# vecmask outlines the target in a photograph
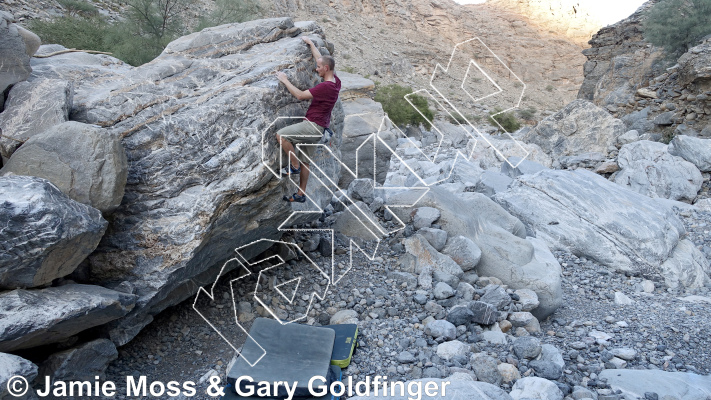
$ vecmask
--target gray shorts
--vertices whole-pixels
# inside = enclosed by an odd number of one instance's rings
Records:
[[[310,161],[305,157],[307,157],[313,160],[313,156],[316,146],[312,145],[317,143],[322,139],[325,128],[307,120],[304,120],[298,123],[284,127],[276,133],[294,145],[297,157],[301,163],[310,164]],[[304,146],[296,146],[300,144]]]

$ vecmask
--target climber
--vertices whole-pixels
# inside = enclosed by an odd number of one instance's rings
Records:
[[[290,196],[284,196],[284,200],[290,202],[306,202],[305,191],[309,175],[309,167],[308,160],[313,158],[314,145],[320,141],[325,131],[330,126],[331,112],[337,100],[341,86],[341,80],[334,74],[335,60],[329,55],[322,56],[319,51],[310,39],[305,36],[301,39],[309,46],[317,64],[316,71],[324,81],[310,89],[302,91],[291,83],[283,72],[276,71],[277,77],[286,87],[293,96],[300,100],[312,100],[303,121],[283,128],[277,132],[276,137],[282,148],[289,157],[289,164],[282,171],[282,175],[298,174],[300,178],[298,191]],[[298,154],[295,154],[295,144],[308,144],[304,146],[300,146]]]

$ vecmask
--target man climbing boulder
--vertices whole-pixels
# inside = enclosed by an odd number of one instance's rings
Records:
[[[334,74],[335,60],[330,55],[322,55],[310,39],[304,36],[303,41],[309,46],[317,64],[316,71],[324,81],[310,89],[302,91],[292,84],[283,72],[276,72],[277,77],[286,87],[293,96],[300,100],[312,100],[303,121],[283,128],[277,132],[276,137],[282,148],[289,158],[289,164],[282,169],[282,175],[294,175],[298,174],[300,179],[298,191],[290,196],[284,196],[284,200],[290,202],[306,202],[305,191],[309,176],[309,160],[313,159],[315,144],[319,142],[330,125],[331,113],[336,102],[341,88],[341,80]],[[296,144],[304,144],[298,148],[294,149]]]

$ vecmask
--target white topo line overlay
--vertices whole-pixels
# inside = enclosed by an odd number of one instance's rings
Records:
[[[253,295],[254,300],[279,322],[285,324],[306,319],[315,299],[324,300],[329,288],[335,285],[352,269],[354,246],[370,260],[374,260],[381,241],[381,236],[394,233],[405,228],[405,224],[395,214],[391,212],[399,227],[391,232],[384,231],[377,222],[372,221],[361,211],[355,214],[348,206],[356,203],[344,191],[331,189],[339,186],[311,159],[305,155],[310,164],[311,171],[310,178],[315,179],[334,197],[373,235],[376,245],[372,255],[368,253],[351,239],[349,249],[350,261],[347,270],[337,277],[334,257],[335,243],[335,235],[333,229],[293,229],[285,227],[295,215],[306,213],[322,213],[323,209],[307,194],[308,200],[315,206],[316,210],[295,211],[278,227],[279,231],[329,232],[331,237],[331,276],[327,274],[293,243],[264,239],[260,239],[235,249],[238,255],[224,264],[209,292],[204,288],[200,288],[195,298],[193,308],[239,356],[241,348],[232,343],[196,306],[200,295],[207,295],[211,300],[215,299],[214,289],[229,263],[236,262],[245,273],[229,282],[235,323],[263,352],[256,360],[245,360],[253,368],[266,354],[266,350],[254,340],[240,323],[237,312],[237,299],[235,295],[234,285],[241,279],[252,274],[248,267],[274,258],[278,263],[259,272],[260,278],[264,273],[286,264],[282,258],[277,255],[251,263],[242,257],[240,251],[267,240],[291,247],[310,263],[313,268],[328,282],[321,295],[314,292],[309,295],[309,303],[303,316],[292,321],[283,321],[260,296],[258,290],[260,279],[258,279]],[[356,150],[355,172],[338,158],[328,146],[322,143],[303,145],[321,147],[331,155],[342,168],[354,178],[358,178],[358,155],[361,150],[369,151],[368,144],[372,140],[373,148],[373,181],[374,189],[385,190],[422,190],[422,194],[412,204],[386,205],[386,210],[390,211],[395,207],[413,207],[427,194],[430,186],[442,182],[442,180],[429,184],[380,137],[380,133],[386,129],[386,121],[384,116],[376,132],[372,133]],[[525,83],[512,71],[479,38],[475,37],[455,45],[451,56],[446,68],[438,63],[430,79],[430,86],[471,128],[475,132],[502,158],[515,169],[530,153],[495,120],[494,121],[515,143],[525,154],[517,164],[513,165],[435,85],[434,80],[439,70],[447,74],[459,46],[477,40],[522,85],[523,89],[515,105],[491,116],[495,116],[519,107],[526,87]],[[390,187],[376,186],[377,145],[381,145],[389,151],[391,160],[394,155],[413,175],[421,186],[411,187]],[[503,93],[504,89],[472,58],[469,63],[460,88],[475,102]],[[465,85],[473,65],[498,91],[476,99],[466,90]],[[410,96],[424,92],[452,117],[457,120],[447,108],[425,88],[404,96],[405,100],[422,116],[439,135],[439,141],[434,155],[431,159],[433,163],[440,151],[445,134],[412,103]],[[280,283],[271,288],[290,304],[293,304],[304,277],[297,277]],[[267,132],[280,119],[305,119],[305,117],[278,117],[261,132],[261,155],[263,165],[278,179],[282,179],[280,172],[272,169],[273,164],[267,159],[266,150],[271,137],[267,137]],[[448,178],[459,159],[470,160],[478,139],[460,123],[459,125],[474,142],[472,149],[468,154],[457,149],[451,169],[444,179]],[[293,294],[288,295],[282,291],[280,287],[296,282]],[[284,150],[279,146],[279,166],[283,165]],[[392,124],[399,132],[401,136],[411,141],[396,125]],[[302,136],[322,136],[315,128],[315,134]],[[289,180],[293,185],[298,185],[289,174]],[[366,114],[347,115],[346,118],[365,115]],[[421,154],[430,159],[422,150],[417,148]],[[299,149],[303,146],[298,143],[294,148]],[[372,231],[372,227],[376,228],[378,235]]]

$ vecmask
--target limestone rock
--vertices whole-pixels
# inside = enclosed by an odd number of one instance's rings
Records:
[[[359,98],[343,102],[344,121],[343,134],[343,141],[341,147],[342,161],[350,170],[344,169],[339,180],[339,187],[346,188],[354,178],[366,178],[373,179],[380,184],[384,183],[389,167],[392,154],[388,148],[393,149],[397,146],[396,130],[386,118],[382,130],[381,124],[385,115],[381,104],[374,101],[369,98]]]
[[[170,43],[161,55],[151,62],[134,68],[110,56],[75,53],[32,59],[33,77],[70,80],[74,88],[72,120],[97,125],[121,138],[128,161],[128,174],[123,203],[113,212],[111,225],[97,250],[89,257],[89,271],[93,283],[108,285],[119,276],[133,284],[140,296],[137,306],[110,330],[111,339],[119,346],[129,341],[161,311],[194,295],[200,287],[213,283],[227,261],[234,256],[234,249],[254,243],[240,253],[248,259],[265,250],[283,234],[277,229],[296,211],[311,211],[326,208],[334,195],[327,182],[337,182],[341,174],[340,157],[344,110],[339,100],[332,111],[331,129],[335,133],[316,149],[307,191],[309,202],[289,205],[281,198],[296,191],[289,178],[276,178],[280,158],[284,158],[274,136],[277,129],[300,120],[279,116],[302,117],[310,104],[295,99],[273,74],[275,70],[284,71],[295,86],[307,90],[321,81],[314,71],[315,61],[300,36],[308,35],[324,54],[330,54],[321,30],[315,23],[295,25],[291,19],[282,17],[218,26],[185,36]],[[312,222],[319,214],[294,214],[288,224]],[[49,52],[51,47],[41,46],[39,53]]]
[[[339,311],[331,317],[330,322],[331,325],[344,324],[358,324],[358,313],[353,310],[342,310]]]
[[[484,288],[485,292],[481,297],[479,301],[490,304],[500,311],[504,311],[512,301],[510,297],[507,293],[505,289],[498,285],[489,284]]]
[[[15,376],[21,376],[31,383],[37,375],[38,371],[38,367],[30,361],[15,355],[10,354],[0,353],[0,400],[5,400],[16,399],[18,398],[8,393],[8,384],[10,379]],[[33,398],[34,390],[30,388],[25,398]]]
[[[7,13],[3,13],[0,17],[0,63],[2,67],[0,70],[0,93],[4,92],[8,87],[28,78],[33,69],[30,66],[30,57],[22,35],[22,28],[14,24]]]
[[[605,156],[601,153],[597,152],[590,152],[588,153],[584,153],[573,156],[566,156],[559,158],[558,162],[559,161],[561,168],[565,169],[584,168],[593,168],[604,160]]]
[[[461,267],[450,258],[434,249],[422,235],[417,234],[405,239],[404,243],[406,251],[414,256],[417,260],[417,269],[430,268],[431,271],[442,271],[460,278],[464,272]]]
[[[441,358],[445,360],[450,361],[456,357],[462,356],[466,356],[470,351],[470,346],[457,340],[442,343],[437,346],[437,355]]]
[[[444,282],[438,282],[435,286],[433,292],[435,299],[441,300],[449,298],[454,296],[455,292],[453,288],[449,285]]]
[[[54,279],[70,274],[97,246],[108,225],[99,211],[70,199],[49,182],[40,178],[21,176],[0,177],[0,220],[5,221],[5,227],[0,232],[0,247],[4,250],[0,255],[0,289],[13,289],[19,287],[34,287],[50,283]]]
[[[44,132],[53,126],[67,121],[73,102],[73,87],[71,83],[65,80],[57,79],[36,79],[31,82],[20,82],[12,87],[5,105],[5,109],[0,115],[0,128],[4,137],[0,137],[0,155],[9,159],[16,149],[24,142],[36,135]]]
[[[615,143],[618,137],[626,131],[625,125],[619,120],[614,118],[606,111],[587,101],[578,99],[572,102],[556,113],[546,118],[524,136],[522,140],[539,145],[545,151],[554,158],[573,155],[586,152],[597,152],[606,154],[611,145]]]
[[[551,400],[563,400],[563,394],[559,388],[552,382],[546,379],[537,377],[526,377],[519,380],[514,384],[510,393],[511,397],[515,400],[528,399]]]
[[[629,130],[617,138],[617,143],[622,146],[623,145],[631,143],[639,140],[639,132],[636,130]]]
[[[97,375],[103,380],[106,378],[105,373],[107,367],[110,362],[118,358],[118,352],[114,344],[109,339],[96,339],[71,349],[53,354],[42,363],[39,370],[40,379],[44,379],[45,376],[50,376],[53,381],[68,381],[72,380],[93,381]]]
[[[337,70],[336,74],[341,81],[342,85],[340,95],[341,100],[344,102],[358,98],[373,98],[374,96],[375,86],[373,81],[356,74],[346,72]]]
[[[521,378],[520,372],[518,370],[514,365],[506,363],[502,363],[497,365],[497,369],[502,378],[504,383],[511,383]]]
[[[466,272],[474,269],[478,263],[481,257],[481,251],[475,243],[468,238],[460,235],[461,236],[450,237],[447,241],[445,246],[442,250],[442,253],[449,256]]]
[[[656,92],[648,88],[638,88],[636,92],[640,97],[647,98],[655,99],[659,97],[658,96]]]
[[[359,200],[364,202],[367,204],[371,204],[374,199],[374,184],[372,179],[362,178],[360,179],[354,179],[349,185],[347,191],[349,197],[354,200]]]
[[[681,158],[670,154],[666,145],[659,143],[647,141],[638,141],[624,146],[619,150],[618,163],[621,169],[615,177],[615,182],[637,192],[650,197],[660,197],[674,200],[690,202],[694,199],[701,187],[703,181],[700,171],[691,163]]]
[[[118,137],[112,135],[99,128],[73,121],[69,121],[50,128],[43,133],[33,136],[14,153],[6,165],[0,170],[0,174],[9,174],[35,176],[49,180],[72,199],[98,209],[104,213],[109,213],[118,208],[124,195],[127,173],[127,162],[125,152]]]
[[[553,160],[544,148],[536,143],[526,139],[527,134],[525,134],[517,140],[507,139],[503,139],[500,137],[494,137],[487,134],[481,133],[484,140],[477,138],[477,141],[470,140],[467,146],[467,154],[471,153],[473,162],[478,162],[480,168],[487,169],[493,168],[498,169],[509,157],[525,157],[526,160],[538,163],[546,167],[551,167]]]
[[[680,399],[704,399],[711,390],[711,377],[681,372],[669,372],[658,370],[627,370],[611,369],[602,371],[599,375],[601,379],[606,379],[612,390],[621,390],[625,398],[644,398],[644,392],[654,392],[661,399],[667,396]]]
[[[660,48],[648,46],[648,42],[644,40],[642,25],[645,13],[653,3],[647,2],[641,6],[629,17],[619,22],[602,28],[589,41],[590,47],[585,49],[583,53],[587,58],[583,71],[585,77],[578,94],[578,98],[589,100],[601,105],[615,105],[635,100],[636,89],[648,86],[649,82],[665,70],[659,61],[664,55]]]
[[[102,325],[123,316],[133,308],[136,302],[136,296],[92,285],[69,284],[67,285],[38,290],[25,290],[19,289],[0,294],[0,351],[13,351],[58,342],[87,329]]]
[[[470,362],[478,380],[499,386],[503,378],[498,372],[496,360],[485,353],[472,354]]]
[[[689,239],[680,240],[670,256],[661,266],[666,285],[672,288],[676,288],[680,286],[691,288],[700,288],[709,282],[709,277],[711,270],[707,259]]]
[[[445,246],[447,242],[447,232],[439,229],[429,228],[423,228],[418,231],[418,234],[422,235],[437,251],[442,251]]]
[[[436,320],[429,323],[425,326],[425,334],[430,336],[434,338],[442,338],[445,340],[451,340],[455,339],[456,335],[456,328],[451,322],[444,320]]]
[[[479,301],[473,301],[468,303],[469,308],[472,312],[472,321],[482,325],[490,325],[494,323],[499,318],[499,314],[495,306],[485,302]]]
[[[531,311],[535,309],[540,304],[538,298],[537,294],[532,290],[528,289],[517,289],[514,293],[519,296],[519,301],[522,307],[521,311]]]
[[[419,207],[415,212],[412,219],[415,229],[419,229],[432,226],[430,225],[439,219],[440,213],[438,209],[431,207]]]
[[[517,216],[533,231],[553,249],[565,250],[621,271],[660,271],[661,264],[668,259],[685,231],[683,224],[669,207],[661,207],[653,199],[625,189],[587,170],[580,169],[573,171],[544,171],[536,175],[520,177],[508,191],[494,198],[513,214]]]
[[[534,249],[534,242],[526,239],[526,230],[522,223],[486,196],[478,193],[463,193],[458,196],[434,186],[416,205],[420,207],[437,207],[441,214],[438,223],[450,236],[464,236],[470,239],[480,248],[482,255],[476,269],[479,275],[496,277],[500,279],[512,289],[530,288],[537,292],[541,305],[535,314],[538,319],[544,318],[555,310],[561,303],[562,290],[560,286],[560,266],[550,252],[542,248],[546,245],[539,245],[538,250]],[[399,193],[390,197],[387,201],[392,204],[412,204],[421,196],[421,192],[413,190]],[[394,213],[405,222],[409,221],[412,207],[393,208]],[[524,176],[538,176],[542,173]]]
[[[515,339],[513,343],[513,350],[516,355],[520,358],[533,359],[537,357],[541,353],[542,349],[540,342],[538,339],[532,336],[524,336]]]
[[[711,172],[711,139],[704,139],[682,135],[678,135],[673,138],[669,145],[668,150],[670,154],[681,157],[687,161],[692,163],[702,172]]]
[[[501,173],[504,174],[513,179],[517,178],[519,176],[527,174],[533,174],[542,170],[547,169],[547,167],[539,163],[513,156],[509,158],[507,161],[502,163],[501,168]]]
[[[711,76],[711,72],[708,67],[711,62],[711,44],[707,41],[692,48],[678,59],[679,69],[679,82],[683,87],[697,81],[708,80]]]
[[[501,173],[491,170],[486,170],[481,175],[481,177],[474,188],[475,191],[484,194],[488,197],[492,197],[497,193],[505,191],[513,181],[510,177]],[[509,165],[505,163],[501,166],[505,165]]]

